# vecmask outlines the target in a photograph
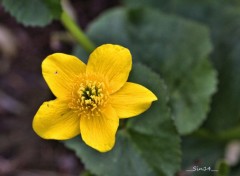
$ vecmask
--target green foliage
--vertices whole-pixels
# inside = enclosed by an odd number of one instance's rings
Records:
[[[40,26],[42,27],[48,24],[54,19],[58,19],[60,16],[62,10],[61,7],[60,0],[2,0],[2,5],[4,6],[5,10],[9,12],[13,17],[15,17],[18,22],[23,24],[26,26]]]
[[[231,128],[235,128],[240,126],[240,111],[239,107],[240,101],[240,71],[239,67],[240,63],[240,33],[239,29],[240,25],[240,12],[239,8],[235,8],[223,8],[223,10],[217,18],[216,16],[216,22],[218,22],[218,28],[212,26],[213,30],[215,30],[217,34],[214,39],[216,44],[216,49],[214,53],[217,57],[214,57],[214,62],[219,71],[219,78],[220,80],[218,93],[214,96],[212,110],[209,116],[209,119],[206,124],[206,127],[216,132],[220,132],[223,130],[231,130]]]
[[[209,26],[211,32],[212,40],[214,44],[214,48],[212,56],[212,60],[219,73],[219,78],[218,93],[214,96],[210,114],[205,126],[209,129],[215,132],[220,132],[223,130],[231,130],[231,128],[235,128],[240,126],[240,111],[239,107],[240,101],[240,75],[240,71],[239,67],[240,61],[239,43],[240,39],[240,33],[239,29],[240,25],[240,6],[239,1],[213,0],[194,0],[196,1],[186,0],[179,1],[173,0],[153,0],[149,1],[145,0],[140,1],[136,0],[124,0],[125,3],[130,6],[150,6],[165,12],[202,22]]]
[[[62,11],[61,2],[61,0],[43,0],[45,4],[48,8],[50,10],[51,14],[52,15],[54,19],[59,19],[61,15]]]
[[[153,7],[160,10],[164,11],[168,13],[173,13],[173,14],[177,13],[186,14],[191,14],[191,16],[193,16],[198,19],[207,19],[207,18],[213,11],[215,9],[219,7],[219,5],[226,5],[226,0],[198,0],[194,1],[190,0],[180,0],[182,1],[174,0],[122,0],[127,6],[136,7],[146,6]]]
[[[172,100],[174,108],[176,114],[180,114],[182,118],[176,118],[176,123],[181,127],[180,132],[190,131],[194,127],[192,123],[201,124],[206,117],[206,114],[209,110],[210,98],[213,92],[215,92],[216,80],[216,74],[212,67],[210,63],[207,59],[204,59],[200,65],[190,72],[188,73],[192,76],[186,76],[179,87],[177,91],[172,94]]]
[[[218,171],[216,175],[217,176],[229,176],[230,171],[229,167],[225,161],[221,160],[217,163],[216,167],[216,171],[217,169]]]
[[[206,130],[204,136],[199,136],[202,138],[216,139],[223,144],[218,146],[224,151],[224,144],[230,140],[239,139],[240,135],[240,111],[239,107],[240,101],[240,68],[239,70],[240,62],[240,30],[239,32],[240,24],[240,6],[239,1],[213,0],[197,0],[193,1],[189,0],[183,0],[179,1],[173,0],[123,0],[127,6],[136,7],[143,7],[149,6],[172,15],[175,15],[201,22],[209,27],[211,34],[211,39],[215,49],[212,51],[211,58],[214,66],[217,68],[219,81],[218,82],[218,92],[214,95],[211,106],[211,110],[205,123],[203,126]],[[233,169],[232,175],[239,175],[239,164],[231,169]],[[205,146],[212,153],[219,153],[210,147]],[[201,153],[199,149],[194,147],[195,153]],[[186,161],[186,155],[184,155],[182,160]],[[221,158],[215,158],[213,163],[220,159]]]
[[[176,125],[180,133],[185,134],[191,132],[200,126],[204,120],[209,109],[209,104],[210,98],[215,90],[216,84],[216,74],[212,67],[208,62],[207,57],[211,50],[211,46],[208,31],[205,27],[199,24],[185,20],[181,18],[164,14],[150,9],[117,9],[107,12],[90,25],[88,30],[88,34],[97,44],[108,43],[118,43],[128,47],[132,53],[134,61],[139,61],[147,65],[164,78],[170,90],[170,103],[173,110],[174,119],[176,119]],[[111,28],[110,31],[105,29]]]
[[[88,169],[95,174],[100,175],[106,175],[123,176],[129,176],[135,175],[140,176],[171,176],[179,170],[180,164],[180,139],[172,120],[169,109],[167,105],[168,101],[168,93],[165,85],[158,75],[142,64],[135,64],[131,73],[130,81],[138,83],[145,86],[154,92],[158,96],[158,101],[154,102],[151,109],[135,118],[129,119],[124,127],[118,131],[116,142],[114,149],[107,153],[100,153],[90,148],[83,143],[79,137],[65,142],[66,146],[74,150],[84,163],[87,169]],[[144,75],[140,74],[144,71]]]

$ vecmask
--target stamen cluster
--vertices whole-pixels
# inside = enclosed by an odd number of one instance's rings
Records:
[[[70,108],[75,110],[80,116],[84,115],[90,117],[90,116],[99,114],[103,108],[106,104],[109,96],[106,87],[105,83],[101,81],[95,80],[83,79],[85,80],[75,85],[72,94],[72,100],[70,104],[69,105]]]

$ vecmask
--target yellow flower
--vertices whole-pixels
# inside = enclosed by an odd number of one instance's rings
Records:
[[[36,133],[43,138],[61,140],[69,139],[81,134],[83,141],[88,145],[101,152],[105,152],[111,150],[115,142],[115,136],[119,123],[119,118],[127,118],[138,115],[148,109],[153,101],[157,100],[156,96],[146,88],[138,84],[126,82],[132,66],[132,59],[129,50],[121,46],[117,45],[106,44],[95,49],[89,58],[87,65],[77,58],[73,56],[60,53],[56,53],[49,56],[42,62],[42,70],[43,76],[51,90],[56,97],[56,99],[42,104],[35,116],[33,122],[33,128]]]

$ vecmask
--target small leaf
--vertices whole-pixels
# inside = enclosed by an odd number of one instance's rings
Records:
[[[172,176],[179,170],[180,162],[180,139],[172,120],[167,106],[168,98],[168,94],[165,85],[158,75],[153,72],[148,68],[140,64],[134,64],[133,70],[130,77],[130,81],[135,82],[147,87],[155,93],[159,100],[153,103],[149,110],[141,115],[128,120],[125,128],[118,131],[115,147],[110,152],[104,153],[100,153],[92,149],[83,143],[80,137],[65,142],[66,146],[74,150],[84,163],[86,168],[90,170],[94,174],[102,176],[108,175],[121,176],[130,176],[134,175],[141,176]]]
[[[54,19],[58,18],[60,16],[61,10],[60,1],[58,0],[43,0],[45,1],[39,0],[2,0],[2,3],[6,11],[8,11],[12,16],[16,18],[17,21],[27,26],[44,26],[48,24]]]

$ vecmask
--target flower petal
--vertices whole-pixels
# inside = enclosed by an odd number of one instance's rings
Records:
[[[92,74],[101,75],[107,79],[109,83],[109,85],[110,91],[109,89],[110,94],[115,92],[121,88],[127,80],[130,71],[132,66],[132,59],[130,51],[128,49],[118,45],[106,44],[102,45],[93,51],[93,52],[90,56],[87,66],[87,74]]]
[[[79,75],[85,73],[86,69],[86,65],[80,60],[77,57],[70,55],[59,53],[54,53],[56,54],[49,55],[42,63],[42,70],[43,76],[54,95],[59,98],[60,97],[65,97],[71,93],[71,89],[72,85],[71,83],[76,75]]]
[[[56,100],[45,102],[42,104],[35,116],[33,122],[33,128],[36,133],[41,137],[47,139],[52,139],[63,140],[72,138],[80,133],[79,123],[80,119],[74,112],[69,109],[67,103],[61,100],[56,99]]]
[[[153,101],[157,100],[157,98],[151,91],[144,87],[138,84],[127,82],[119,91],[111,95],[110,101],[112,106],[116,111],[120,119],[121,118],[126,118],[130,117],[135,116],[147,110],[150,106],[152,102]]]
[[[115,143],[115,136],[119,123],[119,118],[118,118],[116,113],[113,108],[109,105],[102,113],[102,114],[98,116],[88,117],[81,117],[80,124],[80,128],[83,141],[88,145],[97,150],[101,152],[105,152],[111,150]]]

